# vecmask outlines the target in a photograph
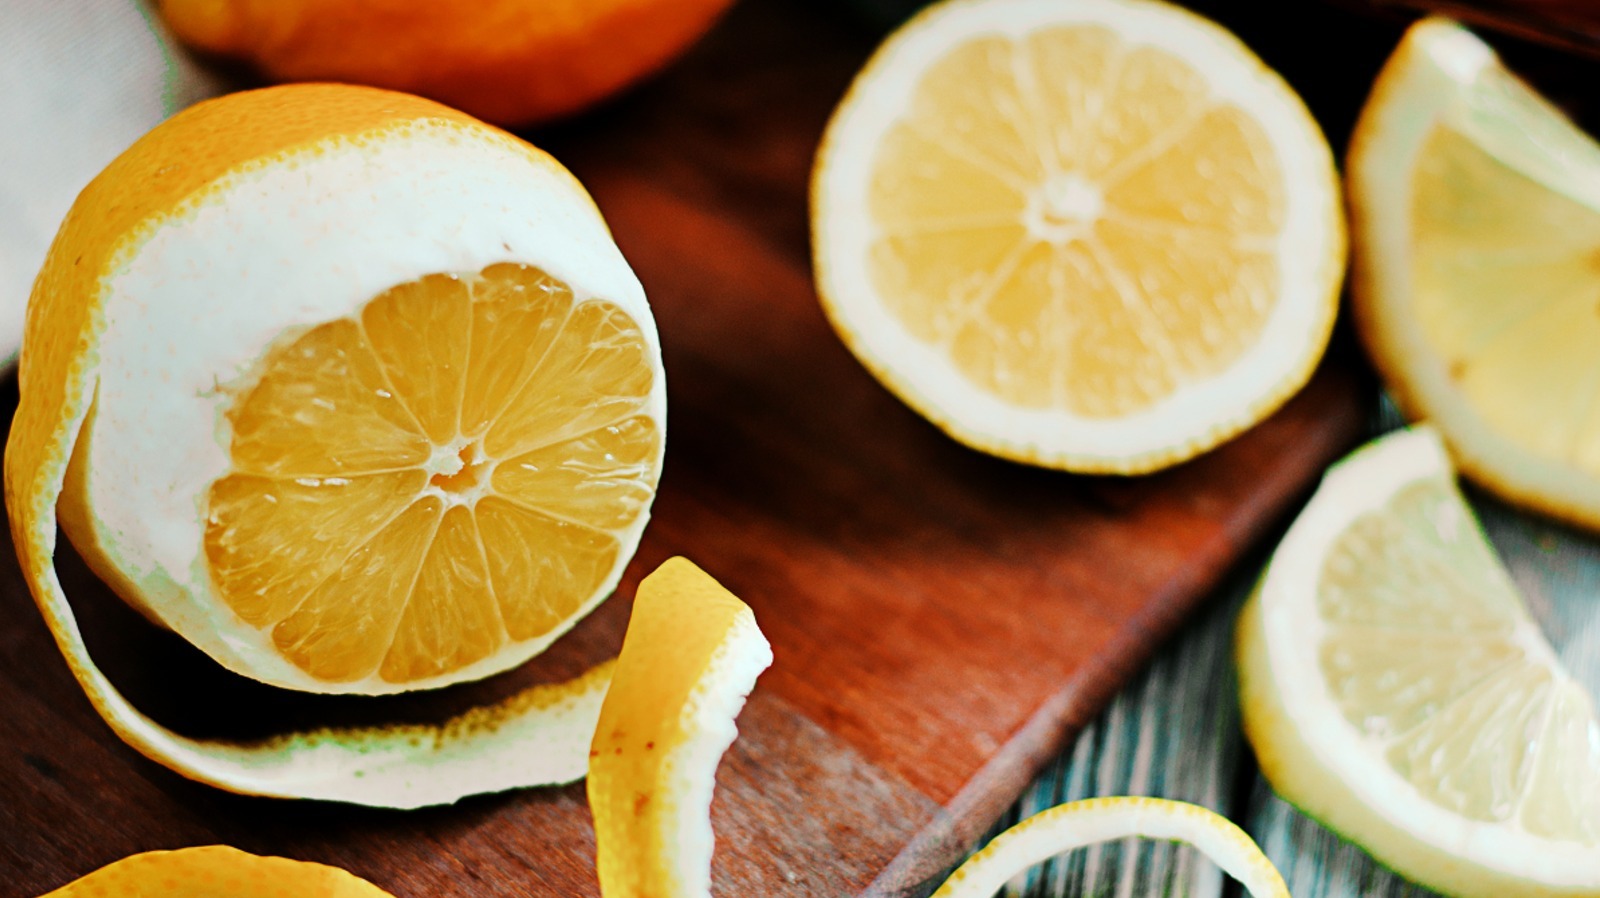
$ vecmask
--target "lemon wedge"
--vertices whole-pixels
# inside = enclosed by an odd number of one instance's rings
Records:
[[[1441,439],[1429,428],[1393,433],[1358,451],[1334,468],[1286,535],[1240,619],[1237,645],[1243,721],[1265,777],[1286,800],[1368,850],[1378,860],[1412,881],[1465,898],[1600,894],[1600,729],[1589,695],[1560,665],[1458,491]]]
[[[295,85],[229,95],[185,110],[140,139],[86,188],[64,222],[35,284],[20,361],[20,400],[5,456],[6,502],[24,575],[70,666],[99,712],[129,744],[181,773],[238,791],[405,806],[453,801],[468,793],[581,778],[609,669],[536,690],[436,729],[330,730],[247,747],[185,739],[142,717],[92,665],[53,567],[57,520],[91,567],[128,602],[236,672],[285,689],[370,694],[437,687],[499,673],[536,655],[612,592],[646,524],[664,453],[665,393],[656,332],[643,292],[582,186],[554,160],[518,139],[437,104],[388,91],[333,85]]]
[[[816,160],[812,185],[814,259],[818,291],[832,325],[864,365],[907,404],[965,444],[1014,460],[1078,471],[1136,473],[1170,465],[1210,448],[1267,416],[1305,382],[1325,347],[1335,315],[1345,256],[1343,212],[1332,153],[1300,99],[1240,41],[1218,25],[1177,7],[1152,0],[954,0],[932,6],[898,29],[863,68],[832,118]]]
[[[1443,19],[1430,19],[1413,26],[1380,75],[1357,125],[1347,161],[1354,236],[1352,298],[1359,331],[1397,401],[1409,416],[1436,425],[1464,474],[1507,499],[1591,528],[1600,528],[1600,298],[1600,145],[1501,65],[1494,53],[1469,31]]]

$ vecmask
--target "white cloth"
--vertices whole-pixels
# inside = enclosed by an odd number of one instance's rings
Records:
[[[173,42],[152,11],[138,0],[0,0],[0,360],[10,365],[20,344],[25,305],[34,279],[60,223],[80,190],[114,157],[169,114],[222,89],[219,80],[195,66]]]

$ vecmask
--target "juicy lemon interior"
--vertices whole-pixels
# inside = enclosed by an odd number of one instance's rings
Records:
[[[318,679],[346,682],[374,675],[396,684],[440,675],[485,658],[510,642],[539,638],[562,625],[601,589],[619,554],[618,536],[646,510],[657,481],[661,433],[645,409],[654,376],[647,344],[635,320],[608,300],[578,300],[568,286],[534,267],[502,263],[467,276],[437,274],[395,287],[370,301],[357,316],[323,324],[273,348],[259,364],[258,377],[230,409],[232,471],[210,487],[204,546],[217,592],[246,623],[267,630],[282,656]]]
[[[1600,310],[1600,210],[1571,198],[1505,163],[1448,122],[1434,126],[1420,152],[1412,198],[1415,309],[1423,336],[1444,361],[1447,374],[1491,428],[1540,456],[1600,475]],[[1547,137],[1570,157],[1591,165],[1585,176],[1592,180],[1600,169],[1600,152],[1581,135],[1554,133]],[[1524,106],[1540,101],[1507,76],[1489,87],[1502,103]],[[1560,119],[1528,111],[1516,121]]]
[[[1326,682],[1348,722],[1381,748],[1388,763],[1426,798],[1458,815],[1477,820],[1511,822],[1541,837],[1595,844],[1600,837],[1600,733],[1588,695],[1561,670],[1455,488],[1442,480],[1422,480],[1400,490],[1383,510],[1361,516],[1338,538],[1325,560],[1316,604],[1326,628],[1318,659]]]
[[[917,83],[909,112],[889,128],[872,161],[869,210],[878,232],[870,250],[870,277],[891,313],[918,339],[941,347],[970,382],[1013,405],[1099,417],[1121,417],[1149,408],[1187,383],[1223,372],[1255,342],[1276,303],[1279,280],[1275,241],[1284,226],[1286,195],[1278,159],[1262,127],[1242,108],[1212,96],[1206,78],[1187,63],[1160,49],[1130,44],[1103,26],[1063,26],[1038,29],[1022,39],[986,35],[963,43],[932,64]]]

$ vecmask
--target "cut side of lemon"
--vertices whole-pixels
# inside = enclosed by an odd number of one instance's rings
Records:
[[[1408,415],[1437,425],[1464,473],[1508,499],[1592,528],[1600,525],[1600,291],[1600,145],[1502,66],[1492,51],[1470,32],[1445,20],[1433,19],[1414,25],[1384,69],[1360,118],[1349,152],[1349,189],[1354,228],[1353,306],[1360,332],[1394,396]]]
[[[133,855],[113,863],[49,893],[41,898],[122,898],[126,896],[158,895],[166,898],[393,898],[391,894],[341,869],[321,864],[255,855],[224,846],[207,846],[168,851],[154,851]]]
[[[246,747],[182,739],[143,717],[92,666],[52,566],[56,517],[90,566],[126,600],[236,672],[286,689],[367,694],[436,687],[502,672],[538,653],[611,593],[645,528],[664,453],[665,397],[657,334],[644,295],[584,189],[554,160],[511,136],[433,103],[385,91],[334,85],[297,85],[228,95],[177,114],[121,155],[81,195],[58,235],[33,292],[20,363],[20,401],[5,459],[8,509],[24,572],[57,641],[97,709],[130,744],[185,774],[240,791],[407,806],[452,801],[468,793],[580,778],[610,669],[532,691],[439,728],[329,730]]]
[[[1081,471],[1133,473],[1164,467],[1206,450],[1267,416],[1306,381],[1327,344],[1343,273],[1345,241],[1338,180],[1327,144],[1299,98],[1244,45],[1218,25],[1165,3],[1136,0],[949,0],[918,14],[885,43],[857,77],[829,126],[813,172],[813,244],[818,290],[830,320],[853,352],[892,392],[961,442],[1015,460]]]
[[[738,734],[734,722],[758,676],[774,659],[749,607],[689,561],[674,557],[641,582],[614,678],[594,734],[587,787],[594,819],[601,890],[609,898],[708,898],[713,840],[710,811],[717,765]]]
[[[1194,846],[1242,885],[1253,898],[1290,898],[1282,877],[1253,840],[1234,823],[1208,809],[1190,803],[1146,797],[1109,797],[1072,802],[1047,809],[1016,824],[971,857],[934,893],[934,898],[991,898],[1011,879],[1027,868],[1060,853],[1108,841],[1136,838],[1181,842]]]
[[[1355,842],[1407,878],[1458,897],[1592,895],[1600,893],[1600,735],[1591,698],[1559,664],[1459,492],[1441,440],[1433,430],[1420,427],[1381,438],[1336,466],[1286,535],[1239,621],[1238,654],[1243,722],[1267,779],[1286,800]]]

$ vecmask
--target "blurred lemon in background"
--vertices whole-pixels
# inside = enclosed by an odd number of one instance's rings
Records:
[[[415,2],[411,0],[159,0],[159,10],[179,38],[200,51],[246,63],[276,81],[335,81],[371,85],[425,95],[500,125],[525,125],[577,112],[658,70],[702,35],[733,0],[469,0],[454,2]]]

